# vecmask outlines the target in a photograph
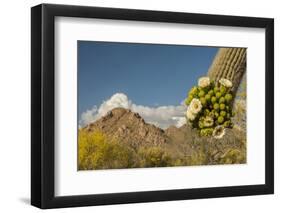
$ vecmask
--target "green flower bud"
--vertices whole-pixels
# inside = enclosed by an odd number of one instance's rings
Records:
[[[213,107],[215,110],[219,110],[220,106],[218,103],[215,103],[213,106]]]
[[[227,113],[225,111],[221,111],[220,114],[221,116],[226,117]]]
[[[226,92],[226,87],[225,86],[221,86],[220,88],[220,92],[223,94],[227,93]]]
[[[204,96],[205,94],[206,93],[202,90],[201,90],[198,95],[200,98]]]
[[[219,99],[219,103],[225,103],[225,99],[226,98],[222,97]]]
[[[225,121],[223,125],[224,127],[228,128],[232,127],[232,125],[231,121],[227,120],[229,121]]]
[[[200,131],[200,135],[203,136],[208,136],[212,135],[213,131],[213,128],[204,128],[206,129],[201,129]]]
[[[214,95],[211,99],[211,101],[213,104],[216,103],[217,99]]]
[[[219,92],[219,89],[216,85],[214,88],[214,92],[216,93]]]
[[[209,90],[208,93],[211,97],[214,95],[214,91],[213,90]]]
[[[198,92],[198,89],[195,85],[194,88],[193,86],[189,92],[189,96],[190,95],[196,96]]]
[[[204,127],[204,122],[201,120],[199,120],[198,123],[198,127],[201,129],[205,128]]]
[[[222,124],[224,122],[224,118],[221,116],[219,116],[217,120],[218,122],[218,123]]]
[[[219,113],[217,112],[215,112],[215,118],[218,118],[219,117]]]
[[[203,96],[202,98],[201,96],[200,101],[203,106],[206,106],[207,102],[205,98]]]
[[[216,95],[216,96],[218,99],[222,96],[221,92],[217,92]]]
[[[225,99],[227,102],[231,102],[232,98],[232,95],[228,93],[228,94],[225,95]]]
[[[211,96],[208,94],[204,96],[206,97],[205,98],[208,103],[211,99]]]
[[[201,129],[200,132],[200,136],[207,136],[205,134],[205,130],[203,129]]]
[[[212,135],[214,128],[207,128],[206,130],[208,134],[208,135]]]
[[[193,98],[194,97],[190,95],[185,101],[185,104],[188,105],[190,104]]]
[[[221,103],[223,104],[220,104],[219,108],[222,110],[226,109],[225,108],[225,104]]]
[[[205,109],[204,112],[204,114],[205,116],[210,115],[210,110],[209,109]]]

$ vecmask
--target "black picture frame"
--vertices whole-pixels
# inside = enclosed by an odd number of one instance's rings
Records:
[[[95,7],[42,4],[31,8],[31,115],[31,204],[37,207],[45,209],[50,208],[70,207],[113,204],[165,201],[176,200],[206,198],[216,198],[220,197],[270,194],[274,193],[274,20],[269,18],[264,18],[233,16],[184,13],[157,11],[122,9]],[[265,166],[265,184],[259,185],[233,186],[206,188],[153,191],[121,193],[65,196],[56,197],[54,194],[55,185],[54,156],[55,111],[54,58],[54,21],[57,16],[109,19],[154,22],[192,24],[262,28],[266,31],[265,64],[266,105]]]

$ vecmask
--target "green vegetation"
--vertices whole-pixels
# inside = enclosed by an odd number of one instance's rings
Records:
[[[173,166],[173,162],[171,154],[170,154],[162,148],[158,147],[145,147],[147,148],[142,147],[138,150],[139,162],[139,167],[162,167]]]
[[[113,139],[111,139],[101,132],[89,132],[85,130],[80,129],[78,142],[79,148],[79,170],[106,169],[134,168],[139,167],[160,167],[173,166],[172,158],[170,154],[166,152],[164,148],[158,147],[141,147],[137,150],[135,150],[129,146],[118,141]]]
[[[134,166],[134,154],[133,150],[126,146],[121,144],[114,140],[111,140],[104,135],[100,132],[91,133],[83,130],[79,130],[79,170],[101,169],[124,168],[129,168]]]
[[[173,166],[172,156],[163,148],[159,147],[141,147],[137,150],[135,150],[129,146],[120,142],[116,140],[110,139],[104,134],[100,132],[89,132],[85,130],[79,129],[79,154],[78,152],[79,160],[79,165],[78,163],[79,170],[106,169],[112,169],[144,167],[160,167]]]

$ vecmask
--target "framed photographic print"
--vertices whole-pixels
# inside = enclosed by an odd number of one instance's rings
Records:
[[[192,199],[267,194],[273,194],[274,187],[274,20],[269,18],[261,18],[121,9],[43,4],[31,8],[31,58],[32,86],[31,195],[31,204],[40,208],[52,208]]]

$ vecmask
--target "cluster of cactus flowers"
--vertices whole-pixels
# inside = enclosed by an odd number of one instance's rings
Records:
[[[232,128],[233,126],[231,119],[233,115],[232,106],[233,99],[233,95],[231,91],[233,85],[231,81],[222,77],[216,84],[207,77],[201,77],[198,81],[198,86],[194,86],[189,92],[185,103],[188,107],[186,112],[186,116],[187,120],[191,123],[192,127],[198,130],[200,136],[212,136],[218,139],[223,137],[225,133],[225,128]]]

